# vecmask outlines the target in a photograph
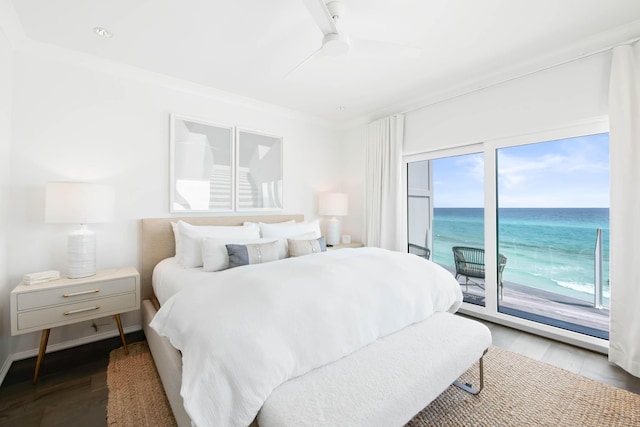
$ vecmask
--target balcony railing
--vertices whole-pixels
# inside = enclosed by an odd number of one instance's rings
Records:
[[[594,280],[594,307],[599,309],[604,308],[603,299],[603,272],[602,265],[603,261],[602,250],[602,229],[598,228],[596,232],[596,239],[594,255]]]

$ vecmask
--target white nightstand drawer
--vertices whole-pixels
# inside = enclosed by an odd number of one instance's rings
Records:
[[[17,329],[21,331],[28,329],[34,329],[36,330],[74,323],[80,320],[97,318],[131,310],[136,308],[137,295],[135,292],[126,294],[103,298],[97,298],[90,301],[86,301],[56,306],[32,311],[20,312],[17,316]]]
[[[136,277],[128,277],[117,279],[107,280],[99,282],[81,284],[59,288],[29,292],[25,292],[17,295],[17,310],[19,311],[58,305],[90,300],[127,292],[134,292],[136,288]]]

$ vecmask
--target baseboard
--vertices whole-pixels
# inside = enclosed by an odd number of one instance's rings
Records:
[[[61,342],[47,346],[47,353],[50,353],[95,342],[114,337],[119,336],[119,332],[116,328],[102,333],[67,341]],[[8,355],[4,362],[0,371],[0,386],[1,386],[13,362],[37,356],[39,351],[40,350],[36,348]],[[133,325],[122,328],[125,334],[142,330],[141,325]]]
[[[14,359],[12,357],[13,355],[9,354],[6,358],[1,368],[0,369],[0,386],[1,386],[9,370]]]

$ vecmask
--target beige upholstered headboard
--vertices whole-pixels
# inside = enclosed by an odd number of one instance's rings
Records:
[[[290,215],[246,216],[204,217],[184,217],[141,219],[141,264],[142,268],[141,275],[141,294],[143,300],[151,298],[153,294],[152,283],[152,276],[153,270],[157,263],[164,259],[175,255],[175,241],[171,223],[181,220],[194,225],[217,225],[228,226],[241,225],[245,222],[259,222],[270,223],[281,222],[290,220],[303,221],[305,215],[296,214]]]

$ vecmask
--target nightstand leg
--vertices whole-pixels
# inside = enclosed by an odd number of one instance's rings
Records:
[[[125,354],[129,354],[124,334],[120,316],[121,315],[117,314],[114,316],[117,323],[121,339],[123,345],[125,350]]]
[[[36,364],[33,380],[33,384],[37,383],[40,367],[45,354],[49,336],[50,329],[46,329],[42,331],[41,340],[39,351],[37,359]]]

